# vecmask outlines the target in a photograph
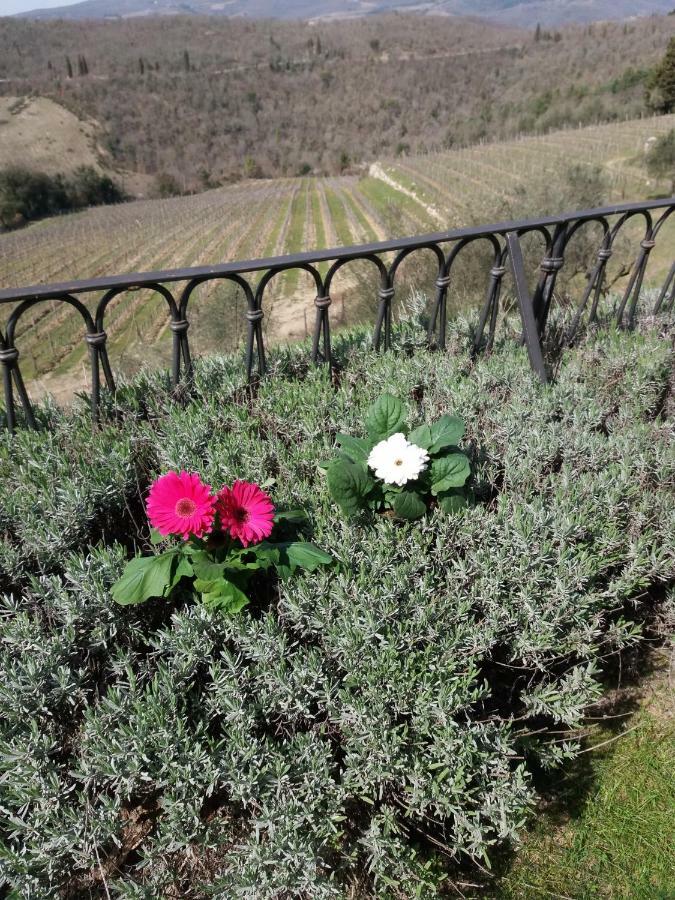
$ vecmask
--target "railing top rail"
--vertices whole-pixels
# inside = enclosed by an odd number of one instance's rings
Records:
[[[291,267],[301,264],[358,258],[366,255],[407,249],[489,235],[504,235],[511,231],[522,233],[544,226],[552,226],[569,221],[579,222],[595,218],[662,209],[675,205],[675,197],[662,199],[624,203],[532,219],[501,222],[358,245],[297,253],[290,255],[231,262],[213,266],[203,266],[133,273],[52,284],[0,289],[0,303],[22,300],[57,298],[66,294],[78,294],[119,288],[140,287],[161,283],[166,283]]]

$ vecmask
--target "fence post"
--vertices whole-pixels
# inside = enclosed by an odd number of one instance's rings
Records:
[[[542,383],[547,384],[548,380],[541,347],[537,321],[534,314],[532,300],[527,284],[520,240],[517,232],[511,231],[506,234],[509,258],[513,274],[523,327],[523,332],[530,362],[532,368],[538,376]]]

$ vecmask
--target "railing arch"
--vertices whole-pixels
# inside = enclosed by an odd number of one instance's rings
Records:
[[[427,336],[428,344],[444,349],[447,323],[447,294],[460,256],[467,246],[486,240],[492,248],[488,285],[473,346],[474,355],[493,347],[504,277],[510,267],[522,322],[522,337],[533,369],[543,382],[548,378],[542,346],[555,295],[555,286],[571,241],[588,225],[599,224],[603,234],[567,337],[572,342],[590,302],[589,323],[596,319],[607,263],[614,252],[616,238],[636,217],[644,221],[644,230],[630,276],[616,312],[616,325],[629,328],[634,326],[648,262],[662,227],[675,210],[675,198],[602,207],[528,220],[502,222],[368,244],[208,266],[121,275],[47,285],[0,289],[0,307],[11,307],[4,333],[0,330],[0,363],[2,367],[6,422],[11,431],[17,426],[17,398],[29,428],[37,424],[20,369],[20,355],[15,343],[16,325],[27,310],[48,300],[72,306],[82,318],[91,364],[91,406],[94,423],[99,418],[102,369],[106,389],[115,391],[115,381],[107,350],[106,311],[115,298],[123,302],[129,291],[150,290],[165,299],[173,338],[171,368],[173,385],[190,380],[193,372],[192,353],[188,337],[190,300],[198,286],[214,281],[231,281],[242,291],[246,304],[247,337],[245,355],[246,380],[266,374],[266,353],[262,326],[265,292],[276,275],[296,269],[309,273],[314,282],[316,318],[312,339],[312,360],[333,365],[330,324],[331,291],[335,277],[351,262],[364,261],[375,267],[377,311],[373,340],[375,350],[391,348],[392,305],[396,275],[403,261],[416,251],[432,252],[438,264],[433,303]],[[544,254],[540,259],[535,290],[531,296],[520,240],[531,233],[543,238]],[[675,263],[673,259],[654,308],[655,313],[672,309],[675,296]],[[93,317],[81,298],[101,293]],[[323,278],[319,266],[329,264]],[[383,257],[395,254],[388,264]]]

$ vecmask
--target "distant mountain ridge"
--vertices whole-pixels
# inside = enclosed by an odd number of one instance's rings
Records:
[[[73,5],[26,12],[21,17],[40,19],[126,18],[165,15],[207,15],[287,19],[319,19],[359,17],[394,11],[426,14],[472,16],[487,18],[502,24],[533,28],[536,23],[549,27],[575,22],[626,19],[638,16],[670,12],[675,4],[675,0],[85,0]]]

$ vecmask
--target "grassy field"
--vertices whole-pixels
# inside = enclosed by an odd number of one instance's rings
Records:
[[[607,718],[598,725],[596,716],[589,717],[589,735],[584,753],[552,787],[547,803],[534,819],[531,830],[493,895],[498,900],[536,900],[543,897],[604,898],[611,900],[665,900],[674,896],[675,790],[672,773],[675,750],[675,704],[673,700],[673,659],[668,654],[658,653],[656,669],[643,685],[619,692],[620,701],[606,710]]]
[[[645,141],[674,127],[675,115],[571,130],[426,156],[374,163],[363,176],[249,181],[188,197],[139,201],[55,218],[0,237],[0,284],[5,287],[229,261],[368,241],[550,211],[542,206],[566,202],[549,185],[572,165],[581,173],[603,171],[605,201],[638,199],[668,188],[648,181],[642,157]],[[47,303],[27,315],[18,337],[23,369],[37,393],[67,391],[87,382],[86,358],[79,326],[69,311]],[[120,296],[109,309],[108,321],[113,365],[133,371],[143,363],[165,364],[169,337],[163,301],[140,292]],[[231,287],[207,286],[195,295],[191,314],[196,345],[203,351],[235,348],[243,335],[242,300]],[[304,274],[290,273],[275,280],[268,295],[265,325],[270,341],[303,339],[313,322],[312,285]],[[344,277],[336,286],[341,313],[335,324],[350,323],[350,280]],[[670,262],[668,251],[656,248],[647,281],[663,272]]]

